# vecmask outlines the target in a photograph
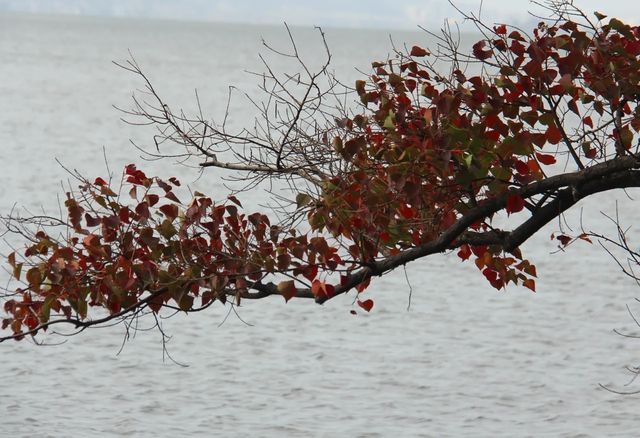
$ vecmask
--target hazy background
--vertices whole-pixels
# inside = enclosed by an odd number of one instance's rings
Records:
[[[285,21],[293,25],[305,25],[389,29],[414,29],[419,25],[437,29],[446,18],[455,20],[458,15],[446,0],[354,0],[350,1],[338,0],[187,0],[178,1],[162,0],[0,0],[0,11],[9,11],[59,14],[88,15],[209,21],[239,23],[280,24]],[[477,12],[482,3],[482,16],[492,21],[526,25],[538,21],[527,12],[541,9],[528,0],[458,0],[454,2],[461,10]],[[581,0],[574,3],[586,11],[597,11],[625,18],[627,22],[638,22],[639,15],[632,0],[614,0],[605,2],[593,0]]]

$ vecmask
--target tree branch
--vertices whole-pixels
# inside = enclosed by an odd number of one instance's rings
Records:
[[[479,245],[497,245],[507,252],[512,252],[548,223],[581,200],[596,193],[621,188],[640,187],[640,169],[640,160],[626,155],[576,172],[554,176],[538,182],[532,183],[518,190],[507,192],[503,196],[486,201],[462,216],[436,239],[430,242],[404,251],[394,256],[373,262],[349,275],[342,285],[336,287],[334,296],[315,297],[308,288],[297,288],[296,298],[315,298],[316,302],[321,304],[338,295],[345,293],[374,276],[380,276],[412,261],[434,254],[457,248],[464,244]],[[530,218],[511,231],[492,230],[487,232],[468,232],[469,226],[481,219],[487,218],[506,207],[508,197],[515,193],[527,198],[552,191],[556,192],[556,198],[534,211]],[[275,283],[254,283],[251,287],[259,292],[254,294],[248,293],[242,298],[258,299],[273,295],[280,295]]]

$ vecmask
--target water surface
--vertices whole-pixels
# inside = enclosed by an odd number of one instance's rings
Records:
[[[352,296],[340,297],[320,307],[304,301],[285,304],[280,297],[246,304],[240,314],[250,327],[232,315],[220,326],[229,309],[219,306],[190,317],[177,316],[163,323],[172,338],[168,346],[174,359],[189,366],[184,368],[164,359],[160,336],[156,331],[140,332],[119,352],[125,332],[123,327],[102,328],[69,339],[51,338],[50,342],[67,341],[61,345],[39,348],[28,342],[0,344],[0,436],[212,436],[536,436],[632,437],[639,404],[637,397],[619,397],[598,387],[599,382],[620,389],[627,380],[623,366],[637,364],[637,342],[613,335],[612,328],[633,328],[625,308],[638,294],[637,286],[622,276],[599,245],[577,244],[562,255],[548,237],[562,225],[554,222],[522,248],[539,268],[538,294],[514,287],[500,293],[488,286],[472,264],[463,264],[454,256],[422,259],[402,269],[377,281],[368,292],[377,302],[370,315],[350,316]],[[254,79],[243,71],[259,69],[260,37],[281,45],[287,44],[284,29],[270,27],[6,15],[0,17],[0,160],[0,211],[7,213],[16,202],[32,210],[53,209],[69,178],[55,159],[88,175],[104,175],[103,146],[112,170],[140,158],[128,139],[149,145],[148,132],[123,124],[112,105],[128,107],[131,92],[142,85],[139,80],[115,67],[110,61],[126,59],[130,50],[170,104],[194,109],[193,89],[197,88],[205,111],[218,118],[222,113],[229,83],[254,93]],[[384,58],[391,49],[386,32],[332,30],[327,30],[337,74],[351,82],[372,59]],[[591,198],[568,216],[567,223],[579,230],[580,212],[586,228],[612,232],[612,227],[599,211],[613,212],[619,199],[621,216],[630,226],[637,222],[637,208],[622,192]],[[166,161],[145,164],[158,175],[177,175],[199,190],[223,197],[225,190],[214,171],[203,175]],[[313,62],[320,42],[312,29],[293,29]],[[394,34],[395,41],[425,43],[425,34]],[[232,124],[241,125],[250,110],[238,102]],[[257,206],[263,195],[244,196],[245,204]]]

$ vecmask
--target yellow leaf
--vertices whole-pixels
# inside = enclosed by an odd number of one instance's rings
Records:
[[[296,295],[297,291],[296,290],[295,284],[293,280],[289,280],[287,281],[283,281],[278,284],[277,288],[279,293],[284,297],[286,302],[287,302]]]

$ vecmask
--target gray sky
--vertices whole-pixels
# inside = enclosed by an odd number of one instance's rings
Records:
[[[0,11],[14,11],[43,13],[140,17],[251,23],[280,24],[285,21],[293,25],[316,25],[327,26],[414,29],[419,25],[432,28],[441,26],[445,18],[455,19],[458,15],[446,0],[179,0],[0,0]],[[539,9],[528,0],[483,0],[483,17],[490,21],[521,24],[533,20],[526,11]],[[574,0],[582,9],[590,12],[597,10],[611,16],[617,16],[628,22],[640,22],[640,7],[635,0]],[[456,4],[462,9],[468,11],[477,11],[481,0],[456,0]]]

